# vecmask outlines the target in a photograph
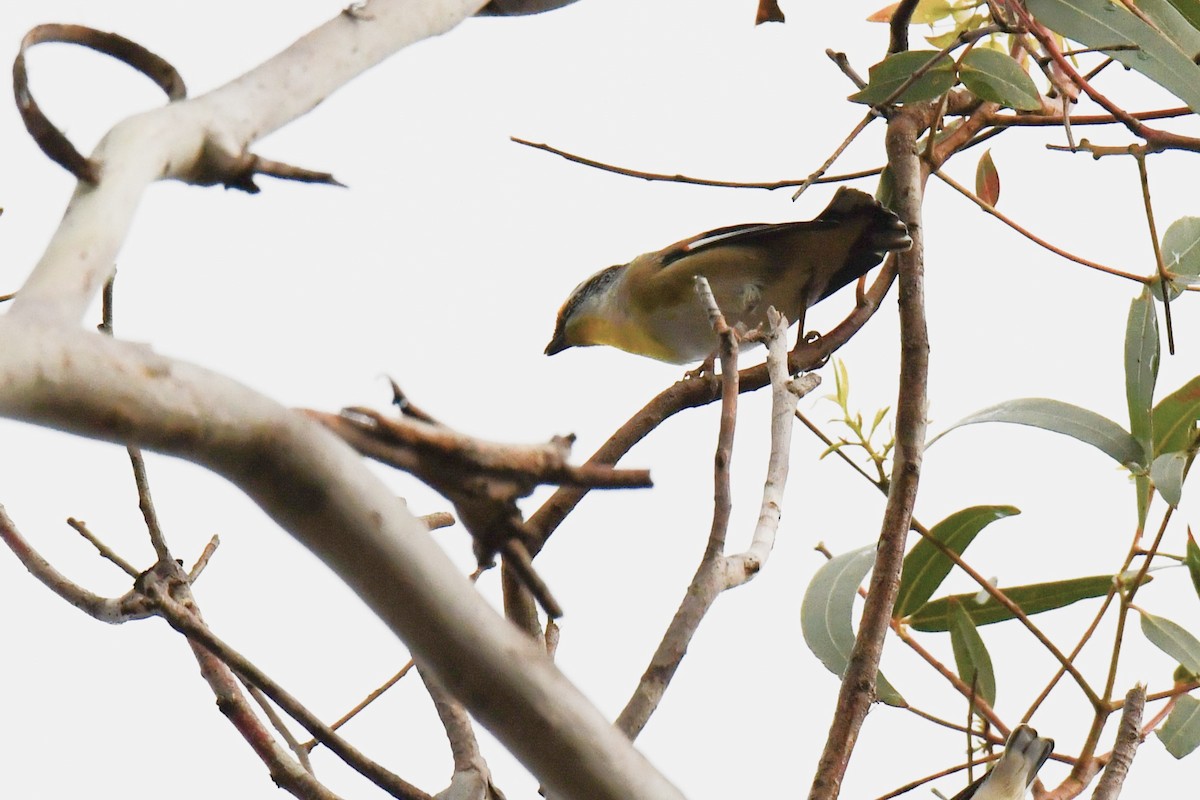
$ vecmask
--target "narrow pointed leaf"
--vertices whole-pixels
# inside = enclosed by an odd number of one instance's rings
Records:
[[[1156,455],[1161,453],[1188,450],[1195,444],[1197,422],[1200,418],[1200,376],[1196,376],[1182,387],[1161,400],[1152,411],[1153,433],[1153,451]]]
[[[908,103],[935,98],[949,90],[957,81],[954,60],[944,55],[896,98],[891,97],[913,74],[922,69],[933,59],[939,55],[939,51],[925,50],[914,50],[894,54],[870,68],[868,85],[848,98],[852,101],[869,104],[880,104],[885,102]]]
[[[834,557],[818,570],[805,593],[801,608],[801,627],[806,644],[824,666],[840,678],[845,672],[855,640],[852,616],[857,590],[874,563],[876,546],[872,544]],[[877,677],[877,692],[880,700],[890,705],[904,706],[904,700],[880,673]]]
[[[975,686],[977,695],[989,705],[994,706],[996,702],[996,686],[993,665],[989,653],[970,616],[964,609],[961,603],[953,602],[949,605],[950,613],[950,634],[952,647],[959,676],[966,684]]]
[[[1188,695],[1184,695],[1177,698],[1175,707],[1169,715],[1165,723],[1156,733],[1170,754],[1180,760],[1200,747],[1200,700]]]
[[[898,593],[893,613],[897,617],[905,617],[918,609],[932,597],[953,567],[953,562],[930,541],[923,536],[913,547],[904,561]],[[957,554],[961,555],[979,532],[991,522],[1020,513],[1018,509],[1010,506],[978,506],[956,512],[930,529],[931,536]]]
[[[1026,425],[1066,435],[1097,448],[1122,465],[1141,463],[1141,449],[1136,440],[1115,422],[1092,411],[1057,400],[1042,398],[1022,398],[1004,402],[977,412],[959,421],[930,441],[930,445],[953,430],[966,425],[987,422],[1002,422]]]
[[[1141,629],[1148,640],[1165,653],[1177,661],[1191,674],[1200,674],[1200,641],[1188,631],[1170,620],[1141,611]]]
[[[1151,417],[1155,384],[1158,372],[1160,352],[1156,310],[1149,291],[1144,289],[1140,295],[1132,301],[1128,315],[1125,342],[1126,395],[1130,421],[1130,432],[1142,448],[1142,464],[1152,460],[1152,440]]]
[[[1143,21],[1121,5],[1110,0],[1027,0],[1026,6],[1043,24],[1066,37],[1091,47],[1136,46],[1137,50],[1106,50],[1106,54],[1128,67],[1141,73],[1180,98],[1194,111],[1200,111],[1200,69],[1176,42]]]
[[[965,87],[980,98],[998,103],[1003,106],[1026,111],[1033,111],[1041,108],[1040,94],[1036,86],[1024,69],[1011,56],[986,47],[976,47],[964,56],[960,65],[959,76]]]
[[[1134,475],[1134,481],[1137,498],[1138,530],[1144,530],[1146,521],[1153,492],[1151,479],[1147,473],[1140,472]]]
[[[1184,562],[1188,569],[1193,585],[1198,597],[1200,597],[1200,548],[1189,529]]]
[[[1158,456],[1151,465],[1150,476],[1157,490],[1168,503],[1174,507],[1180,505],[1184,472],[1188,458],[1187,453],[1178,451],[1173,453],[1168,453]]]
[[[1110,575],[1099,575],[1038,584],[1009,587],[1001,590],[1028,616],[1063,607],[1082,600],[1105,596],[1113,584],[1114,578]],[[989,596],[983,603],[977,602],[978,592],[944,597],[927,603],[911,615],[905,622],[915,630],[931,632],[948,631],[950,622],[950,604],[958,601],[977,626],[997,623],[1013,618],[1013,613]]]

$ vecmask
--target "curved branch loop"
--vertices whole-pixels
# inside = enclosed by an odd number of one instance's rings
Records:
[[[97,164],[79,153],[63,132],[50,122],[34,99],[29,89],[25,53],[33,45],[49,42],[79,45],[108,55],[126,64],[152,80],[172,102],[186,98],[186,86],[178,71],[168,62],[140,45],[115,33],[101,31],[80,25],[58,24],[44,24],[31,29],[23,39],[13,65],[13,85],[16,104],[27,131],[46,155],[81,181],[95,186],[99,178]]]

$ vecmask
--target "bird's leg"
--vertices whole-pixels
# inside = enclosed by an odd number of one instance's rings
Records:
[[[699,366],[692,370],[685,371],[684,380],[693,380],[715,375],[715,362],[719,351],[713,350]]]
[[[817,332],[805,333],[804,327],[805,323],[805,312],[802,310],[797,321],[797,339],[792,351],[793,355],[798,354],[804,346],[820,337]]]

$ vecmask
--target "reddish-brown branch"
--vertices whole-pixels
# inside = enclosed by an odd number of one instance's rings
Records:
[[[907,224],[913,240],[913,249],[899,255],[900,274],[901,366],[896,422],[896,446],[892,479],[869,590],[854,647],[842,681],[835,713],[809,796],[810,800],[832,800],[837,797],[859,732],[875,696],[875,683],[885,637],[890,624],[920,473],[926,429],[928,352],[929,348],[924,306],[921,200],[925,177],[916,153],[916,138],[929,126],[931,110],[925,105],[902,108],[889,122],[886,140],[889,164],[895,180],[894,209]]]

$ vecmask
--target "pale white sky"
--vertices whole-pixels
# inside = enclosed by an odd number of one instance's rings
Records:
[[[259,146],[261,155],[333,172],[349,190],[263,181],[259,196],[166,184],[150,190],[118,265],[117,334],[225,373],[287,404],[325,409],[387,402],[386,373],[447,424],[494,439],[534,442],[575,431],[580,460],[681,371],[600,347],[543,357],[559,302],[588,273],[703,230],[731,223],[809,218],[832,193],[818,186],[793,205],[789,194],[648,183],[582,168],[508,142],[512,134],[634,168],[748,181],[803,176],[819,164],[862,114],[843,99],[853,89],[822,52],[844,49],[862,73],[886,48],[886,28],[860,21],[875,5],[783,2],[789,23],[753,28],[753,2],[588,0],[539,18],[474,20],[399,54]],[[178,799],[277,796],[263,768],[217,711],[184,642],[156,620],[109,629],[57,600],[0,552],[0,639],[6,644],[0,705],[0,793],[22,798],[111,797],[145,786],[170,786]],[[822,558],[811,549],[820,540],[839,553],[873,540],[883,501],[799,428],[781,532],[772,561],[754,582],[720,599],[638,746],[691,798],[805,794],[838,686],[800,639],[799,600]],[[926,208],[933,432],[977,409],[1014,396],[1046,396],[1077,403],[1125,424],[1121,339],[1133,285],[1072,266],[1025,242],[934,181]],[[215,532],[223,544],[195,591],[209,624],[325,718],[334,719],[404,663],[406,650],[330,573],[229,485],[183,462],[150,457],[156,503],[176,555],[190,562]],[[716,410],[683,412],[626,457],[625,465],[652,469],[656,489],[589,497],[537,562],[566,609],[559,665],[611,717],[632,690],[695,567],[708,533]],[[1025,512],[986,531],[969,551],[973,564],[1008,585],[1110,571],[1120,564],[1134,520],[1132,487],[1105,457],[1077,443],[1025,428],[974,426],[937,443],[927,458],[917,516],[928,525],[967,505],[1005,502]],[[75,515],[138,566],[151,562],[123,450],[4,422],[0,427],[0,502],[49,560],[92,590],[119,595],[129,580],[98,558],[63,522]],[[10,63],[23,32],[39,22],[76,22],[120,32],[173,62],[195,96],[237,76],[341,9],[338,3],[47,2],[0,5],[0,62]],[[1062,131],[1029,130],[994,139],[1004,209],[1063,246],[1130,271],[1147,272],[1151,256],[1133,162],[1046,152]],[[52,233],[72,187],[67,174],[40,155],[7,102],[0,105],[0,292],[17,289]],[[150,83],[97,55],[44,45],[29,56],[35,96],[85,153],[116,120],[159,102]],[[410,678],[344,731],[366,752],[431,793],[447,784],[451,760],[424,688]],[[962,759],[962,738],[882,706],[869,717],[843,796],[866,799]],[[864,416],[895,403],[897,350],[894,297],[842,353]],[[1015,625],[982,630],[998,666],[999,712],[1014,724],[1053,669],[1049,658]],[[765,465],[766,396],[743,398],[732,542],[749,540]],[[887,676],[914,705],[961,720],[965,706],[896,641],[884,654]],[[1194,159],[1164,155],[1149,165],[1160,225],[1194,213]],[[1064,684],[1033,723],[1068,752],[1082,741],[1090,717],[1078,691]],[[1200,608],[1182,570],[1170,570],[1140,593],[1138,602],[1195,630]],[[1150,797],[1189,771],[1151,738],[1138,754],[1126,796]],[[1195,299],[1174,307],[1179,356],[1163,359],[1159,396],[1197,373]],[[1141,680],[1165,689],[1173,665],[1132,631],[1118,692]],[[533,797],[536,783],[493,742],[485,753],[509,798]],[[318,750],[317,774],[344,797],[372,796],[365,783]],[[1089,604],[1040,618],[1066,649],[1095,607]],[[874,167],[882,161],[881,128],[867,132],[834,171]],[[388,476],[418,514],[448,506],[404,476]],[[457,528],[435,534],[466,573],[472,566],[467,535]],[[1098,683],[1111,645],[1111,625],[1080,662]],[[810,314],[809,326],[825,330],[851,307],[841,294]],[[977,151],[949,165],[960,182],[971,183]],[[814,395],[801,409],[820,422],[836,411]],[[950,660],[946,637],[926,636],[928,647]],[[1122,145],[1129,137],[1112,128],[1092,138]],[[1182,550],[1182,525],[1168,535],[1166,551]],[[497,574],[488,574],[480,590],[498,599]],[[970,591],[969,581],[953,575],[949,589]],[[1175,103],[1144,94],[1142,108]],[[1186,499],[1177,520],[1195,520]]]

